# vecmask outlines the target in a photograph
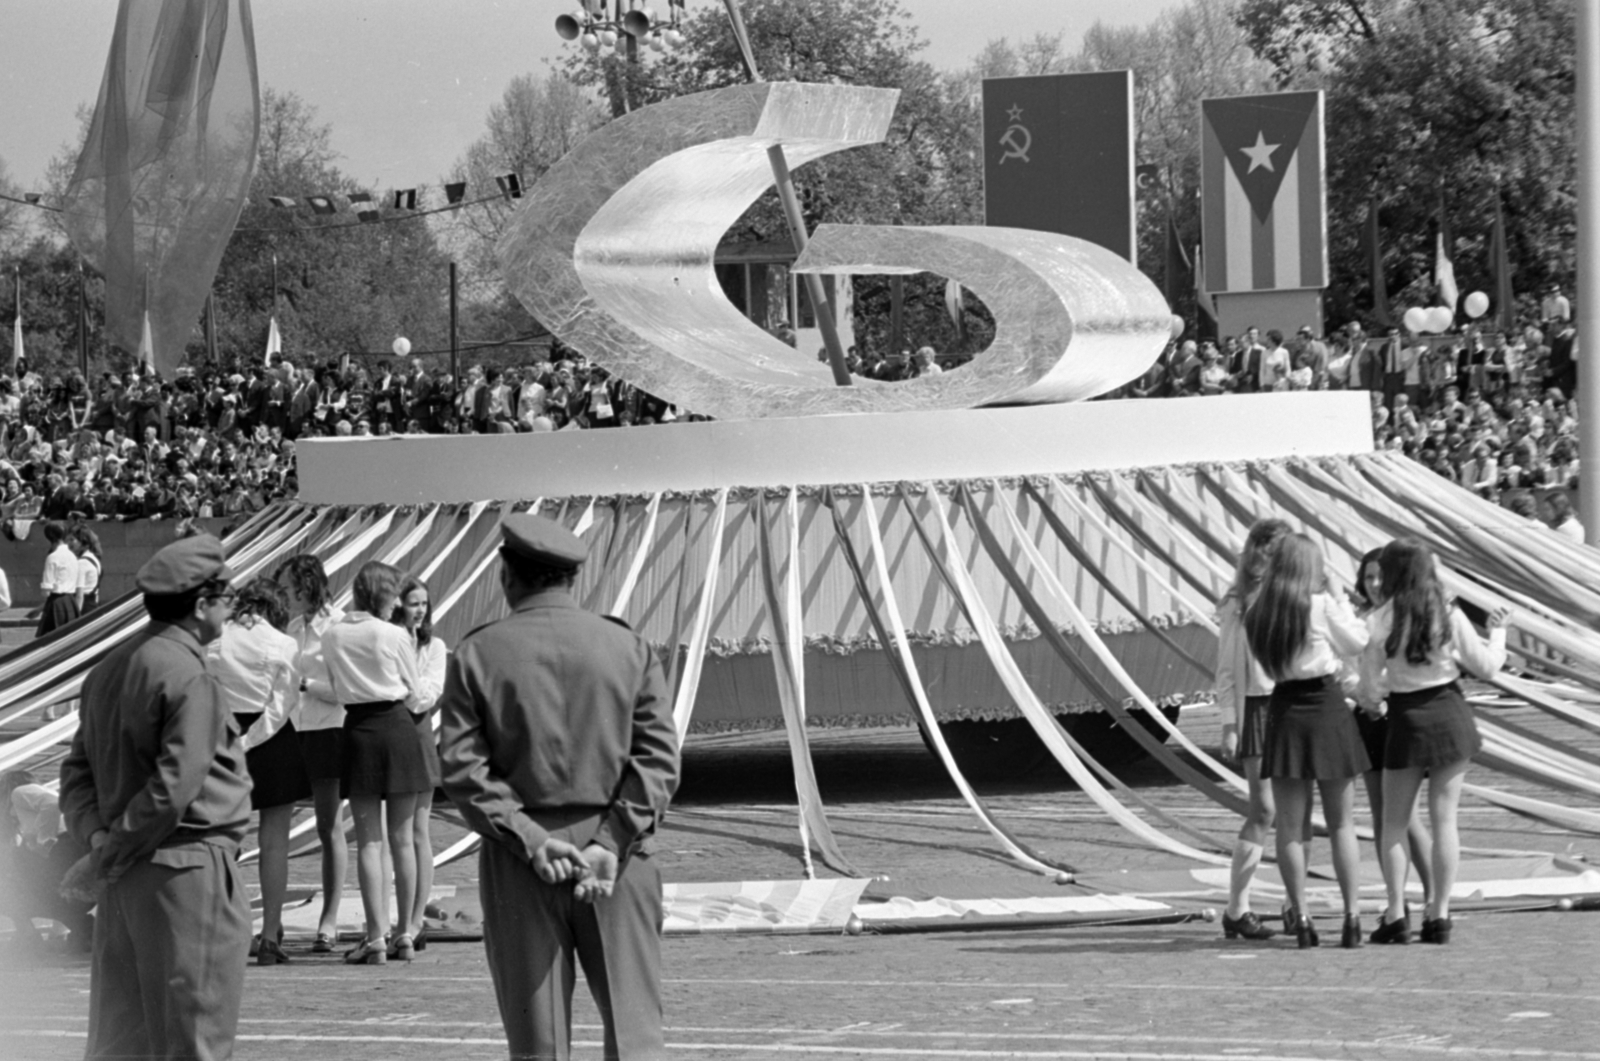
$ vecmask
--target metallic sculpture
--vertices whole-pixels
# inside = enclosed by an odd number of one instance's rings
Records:
[[[931,269],[959,280],[986,299],[997,317],[997,341],[968,365],[944,375],[897,383],[859,380],[857,387],[836,387],[827,367],[765,333],[727,301],[713,272],[713,257],[721,236],[772,182],[767,148],[780,143],[794,165],[884,138],[898,94],[893,90],[782,82],[737,86],[667,101],[617,119],[586,139],[540,180],[500,241],[498,253],[508,284],[524,306],[559,337],[614,373],[679,406],[727,419],[968,407],[1007,402],[1059,401],[1090,397],[1139,374],[1158,354],[1168,335],[1170,312],[1155,286],[1125,262],[1080,240],[1018,229],[823,226],[796,268],[816,272],[904,272]]]

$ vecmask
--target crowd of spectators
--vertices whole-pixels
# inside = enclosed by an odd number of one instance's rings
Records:
[[[1243,336],[1174,344],[1142,378],[1121,389],[1122,397],[1181,397],[1283,390],[1361,389],[1371,393],[1375,445],[1381,449],[1402,452],[1471,492],[1579,535],[1567,498],[1551,495],[1577,487],[1578,461],[1576,382],[1577,332],[1565,299],[1544,304],[1559,313],[1518,333],[1506,334],[1472,327],[1440,336],[1405,335],[1399,328],[1371,337],[1356,323],[1330,336],[1318,336],[1307,326],[1292,338],[1251,328]]]
[[[297,491],[294,443],[302,438],[441,433],[502,433],[597,429],[698,419],[574,356],[517,367],[471,366],[458,382],[421,360],[301,365],[289,358],[237,372],[183,369],[170,381],[133,371],[103,374],[93,385],[77,370],[48,379],[21,366],[17,378],[0,377],[0,526],[9,530],[33,520],[199,518],[245,515]],[[1357,323],[1326,337],[1304,328],[1293,338],[1252,328],[1239,337],[1173,344],[1143,377],[1118,391],[1116,397],[1177,397],[1278,390],[1365,389],[1372,393],[1375,438],[1380,448],[1399,450],[1486,499],[1511,501],[1528,489],[1571,485],[1577,477],[1576,335],[1567,301],[1554,292],[1541,325],[1510,336],[1470,327],[1446,336],[1367,335]],[[849,353],[852,374],[884,381],[908,380],[955,369],[960,362],[925,346],[878,357]]]

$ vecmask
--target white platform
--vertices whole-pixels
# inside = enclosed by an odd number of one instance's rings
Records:
[[[690,423],[556,433],[306,440],[297,449],[301,501],[335,504],[409,504],[705,489],[1030,475],[1191,463],[1362,453],[1372,449],[1369,399],[1365,391],[1287,393],[925,412]]]

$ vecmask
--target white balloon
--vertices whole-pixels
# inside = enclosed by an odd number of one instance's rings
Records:
[[[593,32],[585,32],[580,38],[582,45],[586,48],[592,50],[597,49],[600,43],[599,39]]]
[[[1427,310],[1421,307],[1413,307],[1405,311],[1403,318],[1404,327],[1411,332],[1419,334],[1428,329],[1429,318]]]
[[[600,32],[600,42],[609,47],[615,45],[619,37],[613,30],[607,29]]]
[[[399,357],[405,357],[410,353],[412,346],[409,339],[402,336],[395,339],[392,344],[392,350],[395,355]]]
[[[1428,330],[1435,333],[1442,333],[1447,331],[1452,327],[1454,320],[1454,313],[1450,308],[1441,306],[1428,310]]]
[[[1466,296],[1464,307],[1466,314],[1471,318],[1475,319],[1481,317],[1489,308],[1489,298],[1483,291],[1474,291]]]

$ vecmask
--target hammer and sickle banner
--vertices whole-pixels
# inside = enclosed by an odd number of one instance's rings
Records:
[[[1109,72],[985,79],[983,85],[986,225],[1051,232],[1089,240],[1136,264],[1132,72]]]
[[[1308,91],[1202,100],[1202,234],[1205,251],[1205,288],[1212,292],[1321,288],[1327,281],[1323,98],[1320,91]]]
[[[110,342],[130,354],[140,349],[142,334],[149,328],[156,370],[169,378],[182,361],[227,243],[243,209],[256,158],[259,123],[258,83],[249,0],[121,0],[94,118],[63,202],[63,223],[76,249],[106,277],[106,329]]]

